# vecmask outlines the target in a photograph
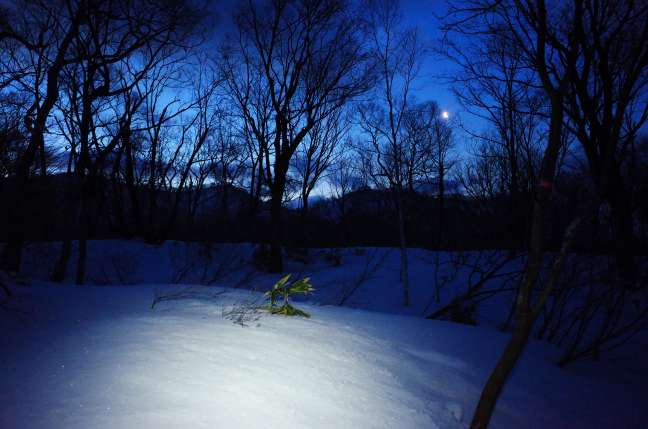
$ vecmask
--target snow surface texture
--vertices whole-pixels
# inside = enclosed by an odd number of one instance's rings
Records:
[[[91,275],[107,284],[119,273],[123,283],[150,280],[148,285],[78,287],[43,283],[13,287],[17,296],[0,309],[0,428],[450,428],[466,428],[484,382],[509,336],[491,329],[341,307],[297,303],[312,315],[311,319],[271,316],[253,309],[264,300],[260,292],[170,283],[169,276],[184,281],[213,280],[235,286],[244,278],[260,288],[274,278],[241,268],[241,275],[230,278],[214,266],[206,270],[196,262],[201,256],[185,257],[191,264],[178,263],[176,256],[160,264],[160,254],[171,254],[174,246],[155,248],[136,242],[91,243]],[[646,391],[609,376],[607,381],[556,368],[550,359],[555,351],[543,343],[531,342],[504,391],[492,421],[492,428],[647,428]],[[389,270],[375,273],[352,303],[395,313],[400,311],[400,289],[374,297],[378,288],[392,283]],[[340,267],[318,268],[320,284],[333,279],[345,272],[351,279],[363,270],[365,258],[359,251]],[[223,250],[230,267],[252,249],[240,246]],[[413,264],[414,285],[425,285],[423,264]],[[171,296],[178,291],[184,299],[160,301],[151,309],[154,297]],[[418,315],[427,301],[414,310],[404,310]]]
[[[16,302],[30,309],[28,314],[2,312],[0,381],[0,427],[5,428],[378,428],[466,428],[480,389],[507,336],[473,327],[336,307],[301,305],[312,314],[311,320],[261,314],[247,328],[233,322],[228,316],[235,307],[262,300],[260,293],[230,290],[216,295],[213,288],[204,288],[210,299],[161,302],[151,311],[152,286],[107,287],[33,286],[21,290]],[[620,386],[604,385],[560,371],[544,359],[541,344],[532,344],[506,389],[494,417],[493,428],[553,428],[640,427],[645,415],[636,398],[630,403]]]

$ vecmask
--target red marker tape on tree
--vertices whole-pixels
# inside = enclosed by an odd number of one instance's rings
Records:
[[[538,185],[538,187],[544,189],[548,190],[552,190],[553,186],[553,184],[551,181],[545,180],[541,180]]]

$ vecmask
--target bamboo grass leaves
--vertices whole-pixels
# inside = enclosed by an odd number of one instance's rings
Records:
[[[290,297],[299,294],[307,294],[315,290],[310,281],[310,277],[306,277],[296,281],[290,282],[292,274],[288,274],[277,281],[270,290],[264,294],[270,299],[270,303],[263,308],[273,314],[281,314],[287,316],[295,316],[310,317],[310,314],[296,308],[290,303]]]

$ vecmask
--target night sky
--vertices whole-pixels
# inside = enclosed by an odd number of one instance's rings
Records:
[[[461,116],[460,107],[451,92],[450,87],[444,80],[444,76],[450,74],[454,67],[451,62],[433,52],[433,48],[438,44],[442,34],[440,30],[441,23],[439,18],[443,16],[448,8],[445,0],[401,0],[401,6],[404,20],[408,25],[417,27],[422,41],[429,50],[422,67],[419,76],[412,94],[416,101],[421,102],[431,100],[436,101],[442,109],[446,110],[454,117]],[[211,6],[215,14],[214,24],[217,37],[221,37],[233,29],[232,15],[242,0],[220,0],[213,2]],[[462,136],[457,142],[460,147],[464,144]]]

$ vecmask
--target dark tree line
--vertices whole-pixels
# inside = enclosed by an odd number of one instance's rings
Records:
[[[186,47],[197,21],[197,11],[184,2],[70,1],[17,2],[14,8],[4,11],[0,41],[3,45],[1,86],[8,97],[14,97],[21,101],[15,107],[21,122],[19,129],[24,142],[12,153],[14,163],[5,200],[11,203],[7,205],[7,242],[3,250],[3,264],[6,269],[17,271],[20,266],[21,250],[29,225],[27,213],[31,208],[26,201],[35,182],[46,183],[49,169],[47,154],[59,150],[57,143],[67,142],[68,170],[76,175],[75,208],[65,213],[70,222],[79,222],[79,262],[77,266],[77,283],[84,283],[85,242],[91,233],[93,220],[100,212],[95,196],[98,191],[98,177],[103,174],[117,147],[128,148],[132,133],[131,125],[134,117],[142,109],[149,94],[144,94],[146,79],[162,68],[175,49]],[[62,253],[62,265],[68,252],[66,244]],[[53,130],[58,125],[60,134]]]

